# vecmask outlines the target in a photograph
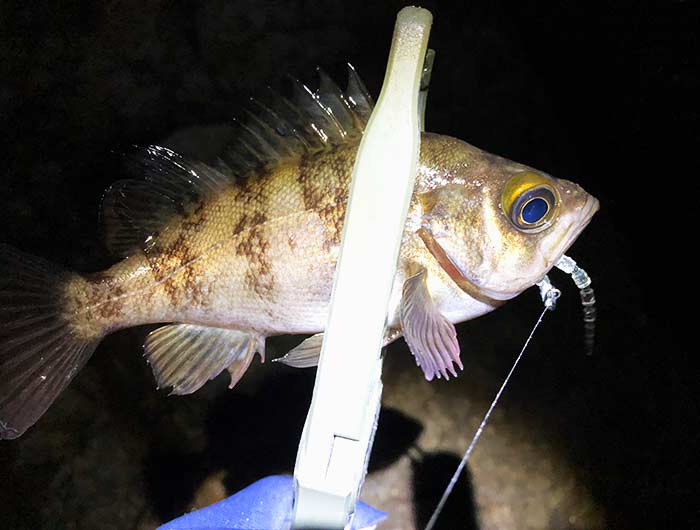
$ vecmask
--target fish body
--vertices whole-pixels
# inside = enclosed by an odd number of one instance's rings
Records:
[[[230,165],[217,168],[186,160],[168,149],[155,146],[147,149],[143,166],[147,179],[121,181],[108,190],[102,205],[108,247],[124,258],[106,271],[84,275],[63,272],[42,261],[3,246],[0,266],[11,273],[0,289],[0,369],[4,375],[0,392],[0,437],[15,438],[34,423],[82,366],[98,342],[111,331],[144,324],[169,323],[150,334],[144,347],[158,384],[178,394],[189,394],[227,368],[234,386],[257,353],[264,359],[264,339],[275,334],[316,333],[283,359],[292,366],[310,366],[316,362],[327,317],[353,168],[363,127],[371,108],[371,100],[351,69],[351,85],[344,95],[322,77],[321,89],[305,104],[297,105],[295,119],[327,124],[320,144],[278,112],[263,106],[264,116],[245,129],[237,156]],[[455,138],[423,132],[416,181],[403,236],[387,321],[386,343],[403,335],[427,378],[456,375],[454,364],[461,367],[454,324],[485,314],[539,281],[573,242],[598,208],[597,201],[576,185],[485,152]],[[240,163],[242,149],[255,160],[251,166]]]
[[[327,317],[330,294],[348,197],[350,178],[358,145],[354,144],[274,168],[268,173],[251,177],[245,186],[232,185],[196,208],[196,212],[172,223],[156,246],[145,252],[140,250],[106,271],[85,277],[77,277],[66,285],[67,312],[79,333],[98,336],[115,329],[156,322],[184,322],[206,326],[249,330],[267,336],[285,333],[314,333],[322,331]],[[417,262],[428,268],[435,277],[431,282],[431,292],[435,293],[440,307],[453,313],[455,323],[492,309],[457,288],[431,256],[416,234],[423,222],[421,203],[414,195],[405,230],[393,299],[397,302],[409,262]],[[451,138],[425,134],[422,142],[424,155],[419,166],[416,190],[429,191],[436,185],[429,181],[435,170],[429,155],[440,150],[455,153],[455,146],[470,155],[479,151]],[[396,302],[388,325],[399,325]]]

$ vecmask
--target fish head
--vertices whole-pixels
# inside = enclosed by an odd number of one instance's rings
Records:
[[[575,183],[553,177],[543,172],[478,150],[468,145],[469,155],[463,163],[455,164],[442,183],[424,194],[418,194],[422,208],[422,227],[439,247],[450,268],[481,294],[496,300],[507,300],[540,281],[569,248],[587,225],[599,207],[598,201]]]

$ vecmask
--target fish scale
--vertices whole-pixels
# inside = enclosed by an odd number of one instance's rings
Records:
[[[295,103],[276,95],[270,103],[253,102],[258,112],[241,124],[239,137],[216,167],[185,158],[162,146],[148,146],[137,164],[144,178],[118,181],[105,193],[101,217],[109,250],[123,259],[105,271],[84,275],[65,272],[42,260],[2,245],[0,251],[0,438],[16,438],[32,425],[62,391],[105,335],[121,328],[154,323],[165,324],[147,336],[144,348],[158,385],[177,394],[190,394],[227,369],[233,387],[258,355],[264,360],[266,337],[281,334],[315,334],[278,360],[293,366],[312,366],[318,362],[346,211],[354,160],[373,103],[353,69],[345,94],[322,74],[318,92],[296,83]],[[598,208],[598,202],[573,183],[491,154],[449,136],[423,132],[414,193],[409,206],[389,308],[384,345],[402,336],[427,379],[455,376],[462,365],[455,324],[485,314],[541,280],[575,240]],[[532,200],[539,200],[537,211],[522,209]]]

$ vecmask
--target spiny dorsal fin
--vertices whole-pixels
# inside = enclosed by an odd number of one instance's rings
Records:
[[[373,109],[374,103],[372,98],[361,79],[352,65],[348,62],[348,84],[345,93],[347,99],[354,111],[361,121],[363,130],[368,121]]]
[[[267,95],[260,99],[251,99],[251,109],[247,113],[247,119],[241,120],[236,142],[225,155],[224,162],[240,175],[260,167],[274,165],[285,159],[297,157],[311,151],[318,150],[359,137],[363,132],[373,106],[373,101],[353,67],[348,64],[348,86],[344,93],[321,68],[317,68],[319,87],[314,91],[297,79],[289,77],[291,95],[289,99],[269,87]]]
[[[372,99],[352,66],[348,64],[348,85],[345,93],[319,68],[320,87],[314,91],[297,80],[292,80],[292,99],[287,98],[269,88],[266,98],[251,99],[249,107],[243,111],[243,119],[236,122],[238,127],[235,143],[223,154],[220,163],[214,168],[200,162],[188,160],[171,150],[160,146],[149,146],[139,159],[139,168],[146,176],[142,179],[129,179],[118,181],[105,192],[102,203],[101,218],[107,247],[113,254],[124,257],[140,250],[147,250],[155,241],[161,229],[178,216],[185,217],[191,209],[220,190],[253,173],[279,164],[285,160],[297,158],[309,152],[317,151],[360,137],[373,107]]]

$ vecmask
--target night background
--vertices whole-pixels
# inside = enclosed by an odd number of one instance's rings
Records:
[[[686,528],[677,505],[698,515],[695,486],[683,479],[694,472],[697,432],[688,421],[698,409],[690,393],[698,374],[688,366],[690,347],[680,342],[664,288],[693,301],[683,289],[693,271],[666,260],[683,259],[682,242],[693,244],[698,238],[657,210],[651,223],[644,208],[654,196],[691,205],[698,185],[669,171],[679,157],[680,145],[669,155],[641,131],[644,121],[664,115],[673,131],[697,123],[697,113],[682,100],[697,88],[697,17],[673,2],[653,14],[632,1],[601,5],[585,2],[508,3],[496,2],[423,2],[435,17],[429,46],[437,51],[426,114],[426,130],[455,136],[488,151],[576,182],[600,200],[601,210],[568,253],[593,277],[598,309],[596,353],[590,358],[583,354],[583,323],[578,291],[564,273],[550,275],[563,294],[556,312],[547,315],[487,428],[436,528],[577,530]],[[229,124],[247,99],[288,72],[314,84],[314,66],[321,65],[344,87],[346,60],[354,65],[375,99],[380,89],[396,13],[404,2],[243,2],[218,0],[191,2],[123,0],[97,3],[5,2],[0,9],[0,155],[0,241],[81,272],[99,271],[112,263],[101,243],[97,217],[102,190],[125,175],[124,155],[136,145],[163,143],[210,161],[231,141]],[[214,502],[269,474],[291,473],[315,372],[256,362],[233,392],[224,374],[191,397],[170,397],[158,390],[140,349],[147,330],[139,327],[110,335],[64,394],[23,438],[0,444],[0,527],[16,529],[150,529],[193,508]],[[384,403],[363,500],[391,514],[379,529],[422,529],[542,306],[533,288],[489,315],[457,326],[465,369],[457,380],[426,382],[401,340],[390,347],[384,365]],[[268,359],[279,356],[299,338],[270,340]],[[652,92],[657,86],[668,92],[661,108]],[[669,232],[658,232],[658,212]]]

